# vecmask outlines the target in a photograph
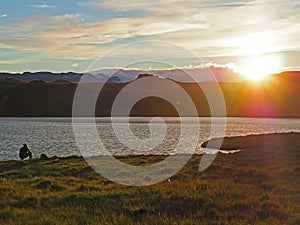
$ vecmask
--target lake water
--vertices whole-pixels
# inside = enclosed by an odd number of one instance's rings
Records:
[[[42,153],[52,156],[56,155],[60,156],[75,155],[73,154],[82,155],[77,147],[73,133],[72,122],[72,118],[0,118],[0,160],[18,159],[18,152],[22,144],[26,142],[33,153],[33,157],[38,157]],[[216,128],[211,135],[211,122],[210,118],[199,118],[200,133],[196,150],[197,153],[203,153],[204,150],[199,146],[211,136],[216,137],[220,136],[224,120],[226,120],[226,128],[225,132],[226,136],[235,136],[253,134],[284,132],[292,132],[290,131],[300,132],[300,119],[273,119],[251,118],[217,118],[214,122]],[[181,129],[179,118],[164,118],[166,125],[160,121],[153,124],[154,130],[159,130],[166,126],[166,135],[162,142],[155,147],[147,151],[143,151],[133,150],[123,145],[115,136],[111,125],[110,118],[96,118],[96,126],[100,137],[106,148],[114,154],[172,154],[174,149],[177,145]],[[150,136],[148,123],[150,118],[130,118],[130,128],[137,138],[145,139]],[[90,121],[84,121],[80,124],[87,128],[85,134],[88,138],[89,132]],[[126,126],[126,121],[122,118],[118,118],[117,123],[121,128]],[[183,122],[195,127],[195,119],[189,118]],[[104,153],[100,148],[91,155],[100,155]],[[87,141],[86,146],[96,144]],[[187,142],[190,136],[184,136]],[[93,149],[98,148],[95,145]]]

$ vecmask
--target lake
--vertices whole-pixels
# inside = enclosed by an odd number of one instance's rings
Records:
[[[23,143],[27,143],[33,154],[33,157],[39,157],[42,152],[50,156],[82,155],[76,145],[72,125],[72,118],[0,118],[0,160],[18,159],[18,150],[22,147]],[[226,136],[236,136],[252,134],[274,133],[285,132],[300,132],[300,119],[282,119],[248,118],[217,118],[214,122],[216,128],[211,135],[211,122],[210,118],[198,118],[200,127],[198,142],[196,149],[196,153],[202,153],[206,151],[199,146],[211,136],[216,137],[222,133],[223,121],[226,120],[226,128],[225,132]],[[154,130],[159,130],[166,126],[166,137],[155,148],[145,151],[134,150],[123,145],[115,136],[111,124],[110,118],[96,118],[96,126],[100,137],[105,147],[114,154],[172,154],[173,150],[176,146],[181,132],[180,122],[179,118],[164,118],[166,125],[160,121],[153,124]],[[149,118],[143,118],[139,117],[130,119],[130,128],[137,138],[144,139],[150,137],[149,126],[148,127]],[[126,120],[123,118],[118,118],[116,122],[121,128],[126,126]],[[90,126],[90,121],[83,120],[81,125],[86,126],[87,130],[84,135],[89,135],[88,127]],[[187,118],[184,122],[191,126],[195,126],[195,119],[191,118]],[[100,148],[91,155],[100,155],[105,154]],[[86,142],[87,147],[96,143]],[[184,139],[189,140],[188,134]]]

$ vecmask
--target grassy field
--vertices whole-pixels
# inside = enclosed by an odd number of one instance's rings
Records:
[[[203,172],[197,171],[201,155],[195,155],[183,169],[169,180],[153,185],[141,187],[130,187],[114,183],[100,176],[89,167],[83,158],[75,156],[43,161],[37,159],[22,161],[0,161],[0,224],[13,225],[23,224],[46,225],[55,224],[59,225],[110,224],[226,224],[265,224],[280,225],[287,224],[300,225],[300,177],[299,148],[293,143],[299,143],[299,134],[295,137],[288,137],[294,140],[287,149],[283,143],[286,137],[280,139],[270,147],[258,147],[250,149],[245,149],[238,153],[229,155],[219,154],[211,166]],[[143,165],[163,159],[165,156],[127,156],[119,158],[129,164]]]

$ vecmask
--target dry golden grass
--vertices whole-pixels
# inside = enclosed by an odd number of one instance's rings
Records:
[[[35,159],[28,161],[0,161],[0,224],[14,225],[35,224],[43,225],[50,224],[64,225],[103,224],[219,224],[281,224],[300,224],[300,184],[299,149],[287,148],[272,149],[272,154],[265,154],[271,149],[252,149],[231,155],[223,155],[219,154],[213,164],[204,172],[197,171],[201,155],[193,156],[189,163],[176,175],[172,177],[170,182],[166,181],[153,185],[141,187],[132,187],[119,185],[104,178],[92,170],[81,157],[69,157],[52,160],[42,161]],[[121,160],[131,164],[142,165],[160,160],[164,156],[126,156]]]

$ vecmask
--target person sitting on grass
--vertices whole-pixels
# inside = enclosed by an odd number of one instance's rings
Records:
[[[27,144],[23,144],[23,146],[20,150],[19,152],[19,156],[21,159],[22,160],[28,157],[31,159],[32,159],[32,154],[30,150],[28,149]]]

